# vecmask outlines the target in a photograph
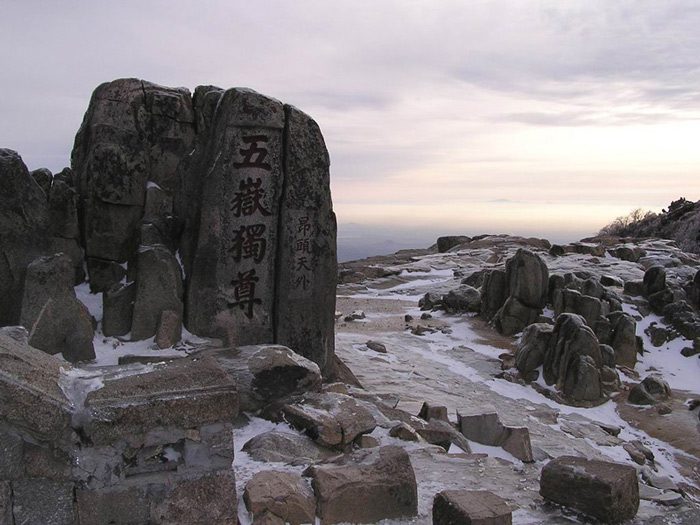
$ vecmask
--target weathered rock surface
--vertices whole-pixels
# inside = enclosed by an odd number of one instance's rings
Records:
[[[86,307],[77,299],[73,288],[74,276],[74,268],[71,260],[64,253],[37,259],[27,267],[22,303],[21,324],[29,329],[29,342],[33,346],[51,354],[62,353],[67,360],[74,362],[94,359],[95,355],[93,341],[94,334],[91,317]]]
[[[312,479],[312,483],[317,499],[317,512],[322,522],[330,524],[343,522],[364,523],[372,523],[384,519],[411,517],[416,515],[418,502],[416,478],[408,454],[402,448],[394,446],[387,446],[379,448],[361,450],[350,455],[340,456],[326,463],[313,466],[306,471]]]
[[[482,301],[481,312],[481,316],[490,321],[502,307],[508,296],[508,292],[506,280],[506,273],[501,270],[492,270],[485,274],[483,284],[481,290]]]
[[[518,459],[524,462],[534,462],[528,428],[524,427],[509,427],[502,424],[497,413],[473,414],[464,414],[458,413],[459,428],[462,434],[470,440],[486,445],[501,447]]]
[[[442,236],[437,239],[437,246],[438,252],[443,253],[448,251],[452,248],[461,244],[466,243],[471,241],[471,238],[466,236]]]
[[[178,316],[182,316],[183,306],[182,300],[183,292],[181,269],[174,255],[167,249],[156,246],[140,247],[137,257],[138,275],[131,330],[131,340],[140,340],[155,336],[163,311],[174,311]]]
[[[615,364],[633,368],[637,361],[638,346],[636,332],[636,323],[633,317],[627,313],[619,312],[612,312],[607,316],[611,323],[610,344],[614,350],[615,354]]]
[[[342,449],[351,444],[359,435],[372,432],[377,424],[370,410],[360,401],[346,395],[328,392],[320,394],[308,394],[297,402],[284,405],[280,411],[283,418],[297,429],[304,430],[312,438],[323,446],[338,448]]]
[[[533,372],[543,364],[547,350],[549,346],[553,331],[553,326],[543,323],[533,323],[525,329],[519,343],[517,352],[515,358],[515,365],[522,377],[528,380],[533,380]]]
[[[279,345],[258,345],[255,351],[248,359],[248,366],[253,376],[252,385],[253,391],[266,400],[280,399],[292,395],[316,391],[320,388],[322,380],[319,367],[316,363],[294,352],[289,348]]]
[[[107,291],[103,293],[103,308],[102,331],[105,336],[117,336],[126,335],[131,329],[134,305],[137,289],[135,281],[127,283],[115,285]]]
[[[633,404],[642,405],[653,405],[668,399],[671,393],[668,383],[658,376],[651,375],[647,377],[641,382],[630,389],[628,397],[628,401]]]
[[[540,494],[547,499],[597,518],[606,523],[618,523],[632,518],[636,515],[639,505],[639,490],[636,470],[631,466],[608,462],[568,456],[564,456],[551,461],[542,470],[540,482]]]
[[[143,217],[147,187],[150,181],[171,192],[177,188],[176,168],[182,157],[191,151],[195,136],[194,115],[190,93],[182,88],[168,88],[136,79],[121,79],[100,85],[93,94],[82,124],[77,134],[72,154],[72,164],[79,194],[87,256],[122,263],[132,258],[139,243],[140,222]]]
[[[263,471],[255,474],[246,485],[243,498],[248,510],[253,516],[254,521],[260,516],[269,513],[292,525],[298,525],[315,522],[316,503],[313,492],[304,482],[300,475],[283,471]]]
[[[481,308],[481,296],[479,291],[472,287],[467,285],[462,285],[459,289],[449,291],[442,299],[442,304],[448,313],[469,312],[479,312]]]
[[[449,490],[438,493],[433,500],[432,515],[434,525],[454,525],[458,524],[469,525],[512,525],[512,512],[507,503],[500,497],[489,491]]]
[[[0,149],[0,326],[19,324],[24,282],[27,266],[38,257],[47,254],[49,248],[47,196],[29,173],[20,156],[12,150]]]
[[[280,462],[295,465],[310,464],[337,455],[337,451],[321,447],[309,437],[301,434],[284,432],[273,430],[256,436],[244,444],[242,450],[249,454],[251,458],[257,461],[274,462]]]
[[[543,369],[544,378],[548,385],[555,385],[567,397],[576,402],[584,402],[595,403],[604,400],[604,392],[601,377],[601,370],[604,365],[603,358],[598,340],[592,330],[586,324],[582,317],[574,314],[561,314],[557,319],[545,357]]]

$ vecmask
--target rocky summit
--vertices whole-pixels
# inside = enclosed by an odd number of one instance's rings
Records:
[[[0,151],[0,525],[190,524],[379,523],[387,524],[512,524],[564,523],[697,524],[700,518],[700,258],[684,243],[695,205],[674,203],[644,238],[607,235],[565,245],[507,235],[443,236],[432,246],[337,265],[335,218],[330,197],[329,158],[318,124],[300,110],[245,88],[168,88],[137,79],[121,79],[97,87],[75,140],[70,167],[55,174],[44,168],[29,171],[16,151]],[[675,217],[683,234],[672,236]]]

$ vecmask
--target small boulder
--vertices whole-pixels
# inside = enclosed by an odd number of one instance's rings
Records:
[[[306,435],[276,430],[272,430],[256,436],[245,443],[242,448],[253,460],[264,462],[278,462],[296,465],[300,465],[312,463],[334,456],[338,453],[322,447]]]
[[[532,373],[543,364],[547,348],[548,348],[553,331],[553,326],[545,323],[533,323],[524,330],[519,342],[517,351],[515,357],[515,366],[526,381],[532,377]]]
[[[442,304],[442,298],[438,293],[428,292],[420,299],[418,305],[421,310],[431,310],[439,308]]]
[[[646,270],[643,280],[644,288],[644,295],[648,297],[658,292],[663,291],[666,287],[666,270],[661,266],[653,266]]]
[[[667,400],[670,396],[671,392],[669,385],[660,376],[648,376],[641,382],[630,389],[628,397],[628,401],[633,404],[640,405],[653,405],[659,402]]]
[[[298,474],[284,471],[263,471],[255,474],[246,485],[243,497],[246,507],[253,516],[254,520],[268,512],[279,518],[284,522],[294,525],[300,525],[304,523],[313,523],[315,519],[316,502],[312,491]]]
[[[594,517],[606,523],[618,523],[632,518],[636,515],[639,505],[639,489],[636,470],[632,466],[609,462],[569,456],[563,456],[551,461],[543,468],[540,479],[540,493],[544,498]]]
[[[449,291],[449,293],[442,297],[442,303],[446,311],[451,313],[458,312],[479,312],[481,308],[481,296],[479,291],[472,287],[467,285],[462,285],[459,289]]]
[[[387,351],[386,346],[382,343],[375,341],[369,340],[366,344],[367,348],[373,351],[380,353],[387,353]]]
[[[29,339],[30,345],[51,354],[62,353],[65,358],[72,362],[90,360],[95,358],[93,342],[94,331],[91,317],[86,307],[76,298],[73,286],[74,272],[70,258],[63,254],[56,254],[51,256],[41,257],[32,262],[27,268],[21,312],[21,324],[30,331]]]
[[[361,450],[349,455],[340,456],[325,463],[312,466],[306,472],[312,479],[312,485],[318,500],[317,511],[322,523],[331,524],[343,522],[360,523],[373,523],[384,519],[399,518],[409,518],[417,515],[418,498],[416,478],[407,452],[402,448],[395,446],[384,447]]]
[[[172,347],[180,341],[182,333],[182,315],[180,311],[170,310],[163,310],[156,329],[155,342],[159,349],[163,349]]]
[[[424,402],[419,412],[418,417],[428,422],[434,419],[442,421],[449,422],[447,407],[438,405],[433,405],[427,402]]]
[[[491,492],[487,491],[447,490],[436,494],[433,503],[432,513],[433,525],[512,525],[512,512],[509,506],[503,499]]]
[[[268,401],[281,399],[294,395],[320,390],[322,378],[319,366],[311,360],[307,359],[284,346],[278,345],[253,345],[240,348],[241,352],[252,353],[246,362],[253,377],[251,386],[254,393],[260,398]]]
[[[346,395],[327,392],[318,394],[316,393],[308,394],[298,401],[284,405],[281,410],[281,415],[285,421],[297,429],[305,431],[310,437],[323,446],[334,447],[342,449],[352,443],[359,435],[372,432],[376,426],[376,422],[370,410],[360,401]]]

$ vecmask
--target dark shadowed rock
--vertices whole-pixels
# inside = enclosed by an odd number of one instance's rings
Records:
[[[666,286],[666,270],[661,266],[653,266],[645,272],[643,281],[645,294],[648,297],[656,293],[664,290]]]
[[[273,430],[254,437],[244,444],[242,450],[249,454],[251,458],[257,461],[272,462],[279,462],[296,465],[313,463],[337,455],[337,451],[325,448],[320,446],[306,435]]]
[[[419,301],[418,305],[421,310],[431,310],[439,308],[442,306],[442,298],[439,294],[431,292],[427,292]]]
[[[644,282],[640,280],[628,280],[630,281],[625,281],[624,286],[624,293],[633,296],[640,296],[644,295],[645,288],[644,287]]]
[[[607,316],[611,323],[610,345],[615,351],[616,364],[628,367],[633,369],[637,360],[637,351],[636,322],[631,315],[621,312],[613,312]]]
[[[535,323],[528,326],[524,331],[519,343],[515,358],[515,365],[523,378],[527,380],[531,377],[532,373],[544,363],[545,355],[551,339],[553,331],[553,326],[542,323]]]
[[[565,288],[556,291],[553,295],[553,304],[556,317],[563,313],[572,313],[582,316],[590,327],[594,327],[604,311],[601,300],[592,296],[584,295],[576,290]]]
[[[442,304],[447,312],[453,313],[458,312],[479,312],[481,308],[481,296],[479,291],[472,287],[467,285],[462,285],[457,290],[452,290],[442,297]]]
[[[336,220],[331,201],[329,173],[330,161],[320,129],[312,118],[292,106],[284,107],[286,119],[285,125],[284,182],[279,213],[277,281],[275,304],[275,342],[292,348],[296,352],[317,363],[325,375],[331,371],[334,352],[334,338],[335,286],[337,275]]]
[[[638,262],[640,258],[646,256],[646,251],[638,247],[632,247],[622,246],[617,248],[609,250],[608,251],[611,255],[625,261],[634,262],[634,263]]]
[[[661,401],[665,401],[670,397],[671,391],[668,383],[658,376],[647,376],[644,380],[630,389],[628,400],[630,403],[640,405],[653,405]]]
[[[312,490],[304,482],[299,474],[282,471],[263,471],[255,474],[246,485],[243,497],[247,509],[253,516],[254,520],[267,512],[271,513],[290,525],[300,525],[306,523],[311,523],[315,522],[316,502]]]
[[[509,297],[503,306],[496,314],[493,321],[496,328],[502,335],[513,335],[520,332],[527,326],[537,321],[541,310],[529,307],[520,302],[517,298]]]
[[[145,246],[138,251],[138,269],[137,288],[132,322],[131,335],[132,340],[141,340],[155,335],[163,311],[171,310],[181,315],[183,310],[182,298],[183,294],[181,269],[174,255],[166,248],[157,246],[153,247]]]
[[[45,168],[41,168],[30,171],[31,176],[42,190],[48,199],[53,179],[53,174],[49,169]]]
[[[506,262],[506,280],[510,296],[517,299],[524,305],[531,308],[542,309],[546,305],[549,276],[547,267],[541,257],[526,249],[519,249],[514,256]]]
[[[384,519],[412,517],[416,515],[418,502],[416,478],[408,454],[402,448],[394,446],[361,450],[350,455],[341,456],[326,463],[313,466],[306,471],[312,479],[312,484],[318,500],[317,512],[322,522],[330,524],[343,522],[362,523],[373,523]]]
[[[89,278],[90,289],[92,293],[106,292],[119,283],[127,275],[126,264],[108,260],[92,257],[88,257],[86,261]]]
[[[251,386],[254,392],[262,398],[269,401],[283,398],[293,395],[316,391],[320,388],[322,379],[319,367],[316,363],[294,352],[289,348],[279,345],[256,345],[248,348],[252,349],[252,354],[248,359],[248,367],[253,377]]]
[[[99,86],[93,94],[82,124],[77,134],[72,154],[72,163],[82,212],[87,256],[124,263],[131,258],[137,248],[141,221],[143,214],[147,187],[149,180],[170,192],[176,188],[176,168],[182,157],[191,152],[195,136],[194,113],[189,92],[181,88],[167,88],[136,79],[119,79]]]
[[[594,333],[586,324],[583,318],[578,315],[565,313],[560,315],[557,319],[545,357],[543,369],[544,378],[548,385],[554,385],[573,401],[578,402],[598,402],[602,400],[604,395],[600,376],[600,368],[604,365],[599,343]]]
[[[491,320],[501,308],[508,297],[508,293],[506,279],[506,273],[501,270],[493,270],[485,274],[481,292],[482,303],[481,304],[481,316],[487,320]]]
[[[636,516],[639,504],[639,490],[636,470],[632,466],[603,461],[566,456],[550,461],[542,470],[540,481],[540,494],[547,499],[597,518],[606,523],[620,523]]]
[[[46,255],[49,248],[47,196],[29,173],[20,156],[12,150],[0,149],[0,325],[19,325],[22,297],[26,268],[33,260],[42,255]]]
[[[437,244],[438,252],[443,253],[448,251],[452,248],[461,244],[466,243],[471,241],[471,238],[466,236],[442,236],[437,239]]]
[[[182,315],[181,311],[169,310],[163,310],[159,319],[156,331],[155,340],[156,345],[162,349],[172,347],[180,341],[182,333]]]
[[[512,513],[510,507],[503,499],[491,492],[486,491],[448,490],[437,493],[433,501],[432,513],[433,525],[512,525]]]
[[[73,362],[94,359],[93,337],[94,333],[91,317],[86,307],[76,298],[73,286],[74,272],[72,261],[62,253],[37,259],[27,267],[22,303],[21,322],[30,332],[30,344],[50,354],[62,353],[66,359]]]
[[[137,287],[135,282],[115,285],[107,291],[103,293],[103,308],[102,331],[105,336],[117,336],[126,335],[131,329],[134,305]]]

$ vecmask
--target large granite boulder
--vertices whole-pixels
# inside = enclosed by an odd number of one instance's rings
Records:
[[[514,256],[506,261],[506,280],[510,297],[517,299],[524,305],[530,308],[541,309],[546,305],[549,279],[548,269],[542,258],[529,250],[520,248]]]
[[[491,320],[501,308],[508,297],[508,293],[506,277],[506,273],[501,270],[492,270],[485,274],[481,290],[481,316],[487,320]]]
[[[396,445],[377,448],[361,450],[350,455],[339,456],[324,463],[310,467],[306,472],[312,479],[312,483],[317,499],[317,513],[322,522],[329,524],[344,522],[359,523],[372,523],[391,518],[410,518],[417,514],[418,499],[416,478],[407,452]]]
[[[457,246],[461,244],[471,242],[471,237],[463,236],[444,236],[438,237],[436,245],[439,253],[444,253]]]
[[[520,248],[515,255],[506,261],[505,282],[505,290],[507,298],[500,309],[493,315],[493,323],[498,332],[507,335],[512,335],[522,331],[525,327],[536,321],[545,305],[548,297],[549,275],[547,267],[542,258],[529,250]],[[494,286],[493,290],[486,290],[487,295],[481,299],[488,302],[487,311],[500,300],[500,287]]]
[[[635,516],[639,506],[639,488],[636,469],[632,466],[609,462],[569,456],[563,456],[549,462],[542,470],[540,481],[540,494],[545,498],[561,505],[567,506],[594,517],[605,523],[620,523]]]
[[[148,184],[153,182],[170,193],[177,189],[176,169],[182,157],[192,151],[195,134],[195,118],[189,91],[182,88],[169,88],[136,79],[119,79],[99,86],[93,94],[82,124],[77,134],[72,154],[72,167],[75,173],[87,257],[123,263],[132,259],[139,243],[141,221],[143,217]],[[105,283],[107,288],[115,283]]]
[[[181,174],[183,190],[194,198],[178,198],[177,212],[185,221],[181,251],[187,276],[186,325],[194,333],[225,338],[230,345],[239,345],[276,342],[287,346],[318,363],[325,374],[332,364],[336,267],[335,220],[330,201],[328,155],[318,127],[312,119],[296,109],[249,90],[231,89],[223,92],[211,89],[206,98],[219,98],[203,139],[198,142],[186,169]]]
[[[630,389],[628,397],[628,401],[633,404],[640,405],[654,405],[659,402],[667,400],[671,394],[671,390],[667,382],[659,376],[651,375],[645,378],[639,383]]]
[[[68,360],[74,362],[95,359],[93,340],[94,333],[91,317],[86,307],[76,297],[73,286],[74,276],[73,262],[64,253],[35,259],[27,269],[22,301],[21,324],[29,330],[29,341],[31,345],[50,354],[60,353]]]
[[[21,158],[15,151],[0,148],[0,326],[19,324],[26,267],[37,257],[47,254],[49,249],[47,196],[28,170]]]
[[[586,325],[585,321],[581,316],[574,314],[561,314],[557,319],[545,357],[543,366],[544,378],[548,385],[555,385],[567,398],[575,403],[598,403],[604,400],[603,382],[601,378],[601,372],[605,364],[598,340],[591,328]]]

